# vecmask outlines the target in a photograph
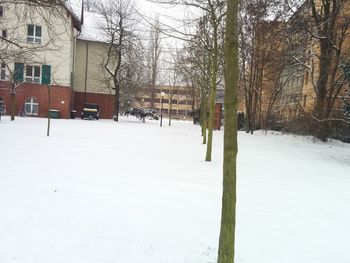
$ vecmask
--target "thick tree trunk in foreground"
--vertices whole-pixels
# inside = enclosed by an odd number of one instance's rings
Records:
[[[227,9],[225,44],[225,62],[226,66],[225,95],[225,110],[224,141],[223,181],[223,186],[222,209],[220,235],[218,257],[218,263],[232,263],[234,262],[236,211],[236,158],[238,149],[237,148],[237,108],[238,74],[238,47],[237,24],[238,0],[228,0]]]

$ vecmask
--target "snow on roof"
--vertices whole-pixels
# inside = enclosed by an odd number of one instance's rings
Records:
[[[64,3],[64,4],[69,11],[80,21],[81,21],[82,5],[82,1],[84,0],[65,0]]]
[[[81,34],[78,37],[78,39],[83,40],[99,42],[104,42],[104,43],[108,42],[109,38],[107,34],[105,33],[103,29],[105,23],[104,17],[100,14],[93,13],[84,11],[84,22],[82,26]]]

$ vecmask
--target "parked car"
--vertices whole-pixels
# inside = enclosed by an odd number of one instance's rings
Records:
[[[83,110],[81,114],[81,119],[87,119],[91,120],[94,119],[98,120],[99,118],[99,105],[91,103],[85,103],[84,106]]]

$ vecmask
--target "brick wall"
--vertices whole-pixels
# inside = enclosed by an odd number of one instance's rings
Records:
[[[82,111],[84,102],[84,96],[85,98],[85,103],[94,103],[99,105],[100,109],[100,118],[106,119],[110,119],[113,117],[114,113],[114,95],[106,94],[87,93],[81,92],[74,92],[74,104],[73,109],[77,111],[77,115],[79,118]]]
[[[48,94],[48,89],[46,85],[27,83],[22,83],[16,90],[16,116],[24,106],[26,98],[34,97],[38,101],[39,105],[39,111],[37,117],[47,117],[49,108],[48,101],[49,101]],[[71,87],[63,86],[51,85],[51,109],[60,110],[60,118],[70,118],[70,113],[72,101],[72,94]],[[2,97],[7,108],[7,114],[10,114],[11,104],[10,83],[2,81],[0,83],[0,97]]]

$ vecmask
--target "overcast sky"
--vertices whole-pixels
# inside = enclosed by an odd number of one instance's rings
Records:
[[[180,37],[185,37],[182,35],[171,32],[170,28],[176,28],[176,30],[183,32],[188,32],[189,30],[188,26],[184,27],[191,21],[199,15],[199,11],[195,9],[189,9],[183,6],[174,6],[158,4],[145,0],[135,0],[137,6],[139,11],[143,18],[143,25],[147,31],[151,28],[150,23],[153,23],[155,18],[158,17],[161,23],[161,27],[168,33],[172,35],[176,35]],[[161,80],[164,84],[169,77],[169,73],[167,69],[171,67],[176,51],[181,51],[185,42],[175,38],[168,37],[167,35],[163,34],[161,37],[162,52],[161,59],[162,60],[161,67],[162,71],[160,75]]]

